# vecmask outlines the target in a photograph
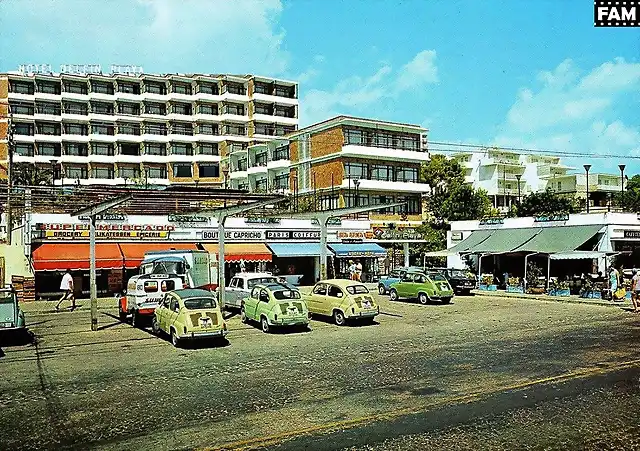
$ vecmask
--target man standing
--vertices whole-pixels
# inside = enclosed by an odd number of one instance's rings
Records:
[[[631,286],[632,293],[631,294],[631,300],[634,308],[633,312],[638,312],[638,304],[640,297],[640,269],[637,269],[632,279]]]
[[[60,289],[63,290],[63,295],[56,306],[56,311],[59,311],[59,307],[62,302],[67,299],[72,301],[72,305],[71,310],[75,310],[76,306],[75,302],[73,278],[72,278],[70,269],[67,269],[63,277],[60,285]]]

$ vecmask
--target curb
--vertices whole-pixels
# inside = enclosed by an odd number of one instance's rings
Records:
[[[592,300],[570,297],[563,297],[543,295],[532,295],[516,293],[493,292],[477,290],[473,290],[472,293],[479,296],[492,297],[513,298],[518,299],[531,300],[548,301],[564,303],[578,304],[599,306],[606,307],[618,307],[618,308],[632,305],[630,301],[626,300],[622,302],[618,302],[597,300]]]

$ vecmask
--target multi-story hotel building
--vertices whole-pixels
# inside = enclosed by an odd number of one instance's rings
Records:
[[[5,119],[0,125],[0,164],[7,166],[7,116],[11,114],[15,145],[13,162],[29,163],[53,170],[56,184],[136,184],[163,185],[175,183],[197,183],[220,186],[225,183],[226,160],[237,153],[247,156],[250,145],[268,141],[295,131],[298,123],[298,83],[255,76],[182,74],[157,75],[116,71],[109,74],[95,73],[31,73],[20,71],[0,74],[0,117]]]
[[[420,166],[430,158],[426,145],[426,130],[420,126],[344,116],[338,116],[291,133],[284,140],[276,140],[256,146],[261,150],[252,153],[242,166],[234,166],[235,161],[244,161],[241,156],[236,160],[232,154],[230,168],[239,170],[230,172],[231,183],[248,184],[250,190],[288,190],[315,203],[318,209],[390,204],[396,202],[407,202],[405,207],[390,208],[371,213],[369,217],[374,220],[397,220],[422,221],[422,195],[429,190],[429,186],[420,182]]]

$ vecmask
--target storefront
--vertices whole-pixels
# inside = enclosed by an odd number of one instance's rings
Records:
[[[384,265],[383,261],[387,255],[387,251],[378,244],[369,242],[365,243],[330,243],[329,247],[335,255],[335,270],[337,278],[350,278],[349,268],[352,262],[355,264],[360,263],[363,268],[361,277],[361,281],[368,282],[377,280],[380,270]]]
[[[268,270],[269,265],[272,261],[272,253],[264,243],[230,243],[225,245],[225,280],[228,281],[236,274],[240,272],[264,272]],[[202,243],[202,248],[210,253],[214,259],[217,259],[219,248],[218,244],[210,243]]]
[[[274,255],[271,270],[274,274],[284,277],[290,283],[297,285],[313,285],[320,277],[320,266],[321,248],[320,243],[304,242],[287,242],[285,243],[268,243],[267,245]],[[333,254],[330,250],[327,251],[329,257],[327,263],[330,269],[330,261]],[[331,278],[331,270],[329,274]]]

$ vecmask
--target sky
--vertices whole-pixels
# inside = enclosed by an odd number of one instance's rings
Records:
[[[429,141],[503,146],[567,154],[566,163],[580,169],[585,162],[593,165],[592,172],[618,172],[618,163],[628,164],[627,174],[640,173],[640,28],[594,28],[592,2],[585,0],[483,0],[0,0],[0,72],[15,70],[21,64],[49,63],[56,71],[61,64],[101,64],[105,71],[112,64],[141,65],[146,73],[251,73],[299,81],[301,127],[340,114],[416,124],[429,128]],[[448,144],[430,148],[455,148]]]

